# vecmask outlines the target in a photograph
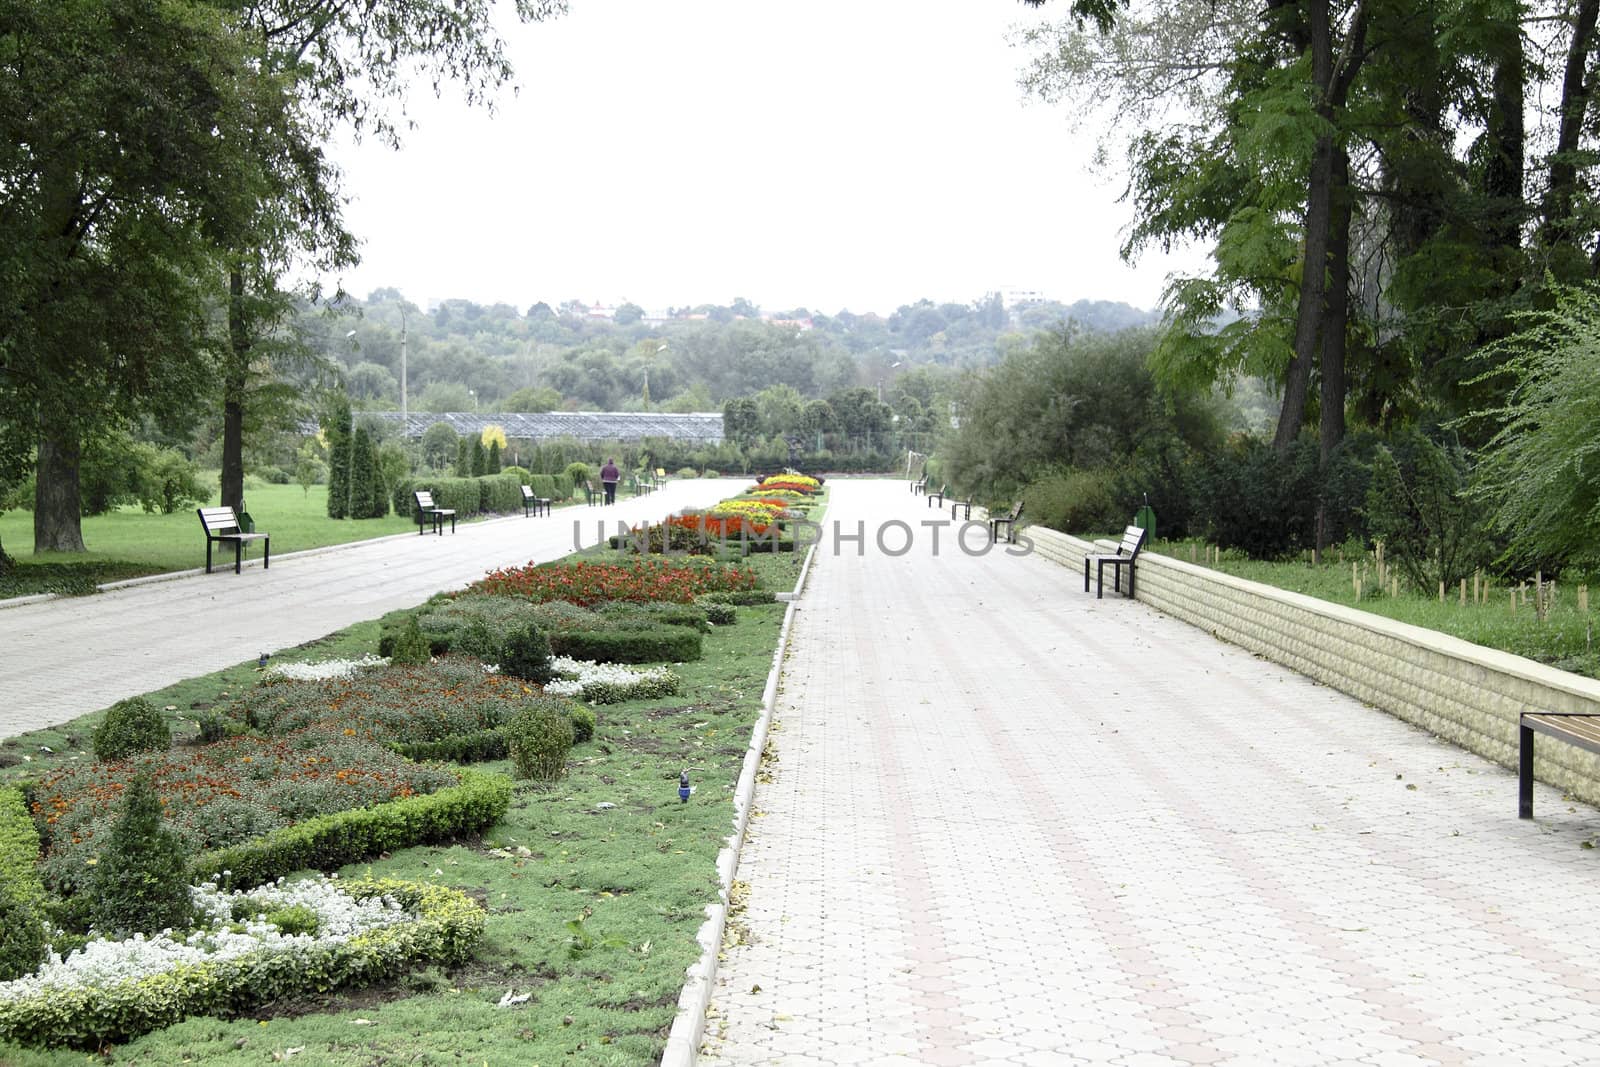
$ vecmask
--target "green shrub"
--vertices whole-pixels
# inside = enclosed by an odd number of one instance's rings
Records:
[[[552,782],[564,773],[566,757],[574,742],[576,729],[563,701],[545,700],[536,705],[525,708],[511,717],[505,728],[510,752],[518,777],[543,782]]]
[[[431,650],[427,641],[423,636],[416,615],[407,613],[403,627],[387,653],[392,664],[409,665],[421,665],[430,662]],[[382,642],[380,638],[380,654],[385,654],[382,650]]]
[[[601,628],[645,629],[660,626],[682,626],[705,631],[709,622],[707,608],[701,604],[684,604],[672,602],[616,602],[600,606],[598,613],[604,621]]]
[[[1481,508],[1464,497],[1470,475],[1467,457],[1459,445],[1441,446],[1415,430],[1399,434],[1388,447],[1379,447],[1373,456],[1370,481],[1365,502],[1369,535],[1384,544],[1387,554],[1406,577],[1409,585],[1424,595],[1431,595],[1442,581],[1450,590],[1489,558],[1489,539],[1479,516]]]
[[[527,480],[536,497],[554,500],[557,499],[557,489],[555,479],[552,475],[538,474],[531,474]]]
[[[588,464],[581,462],[573,462],[568,464],[563,472],[570,480],[574,487],[582,484],[596,477],[594,469]]]
[[[121,760],[141,751],[159,751],[171,747],[170,731],[161,714],[150,702],[142,698],[132,698],[115,703],[108,711],[93,735],[93,750],[96,759],[103,761]]]
[[[40,846],[38,833],[29,815],[21,792],[15,789],[0,789],[0,981],[6,981],[34,972],[43,960],[48,942],[45,935],[43,905],[46,896],[36,868]]]
[[[533,623],[529,622],[517,626],[504,634],[499,653],[499,663],[502,673],[540,684],[548,682],[552,677],[550,642]]]
[[[703,473],[703,477],[710,479],[720,478],[722,476],[718,471],[711,469],[706,469]]]
[[[591,740],[594,736],[597,724],[597,716],[591,708],[581,704],[572,704],[569,709],[569,714],[573,727],[575,744],[585,743]]]
[[[676,471],[675,477],[682,478],[695,478],[699,477],[698,472],[692,467],[682,467]]]
[[[320,923],[317,914],[313,909],[304,905],[295,905],[266,913],[263,917],[265,921],[277,927],[283,934],[291,936],[302,935],[314,936],[318,931]]]
[[[503,730],[499,727],[467,733],[452,734],[436,740],[407,742],[390,742],[387,747],[396,753],[414,761],[446,761],[456,763],[474,763],[505,758],[507,752]]]
[[[481,616],[468,619],[466,624],[456,635],[452,643],[451,652],[470,656],[484,663],[497,663],[500,650],[500,637]]]
[[[561,502],[572,498],[575,486],[571,477],[563,472],[552,476],[554,487],[553,499]]]
[[[332,871],[344,865],[411,846],[441,842],[483,831],[500,819],[510,807],[510,781],[503,776],[463,768],[459,785],[370,807],[317,816],[232,847],[205,852],[190,865],[191,881],[216,880],[223,889],[251,888],[301,869]]]
[[[187,858],[178,835],[163,823],[162,806],[149,776],[141,774],[134,777],[127,789],[123,810],[99,856],[92,880],[93,896],[90,913],[94,925],[104,933],[123,936],[138,933],[152,935],[168,928],[182,930],[191,924],[193,911],[186,874]]]
[[[617,663],[681,662],[700,660],[702,653],[702,636],[699,631],[682,627],[664,626],[654,629],[575,630],[550,634],[550,645],[553,653],[575,659]]]
[[[1262,441],[1246,439],[1210,457],[1197,471],[1194,498],[1196,518],[1210,539],[1224,548],[1238,548],[1254,559],[1277,559],[1313,543],[1318,492],[1318,446],[1315,440],[1301,439],[1282,455]]]
[[[1023,493],[1025,518],[1053,529],[1072,534],[1120,532],[1132,518],[1132,511],[1125,514],[1116,501],[1113,491],[1114,474],[1109,470],[1081,470],[1069,468],[1047,474],[1028,486]]]
[[[706,611],[706,616],[709,624],[718,626],[731,625],[736,621],[736,609],[734,605],[716,602],[710,602],[703,605]]]

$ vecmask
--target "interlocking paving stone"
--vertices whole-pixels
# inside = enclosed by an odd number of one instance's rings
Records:
[[[770,1063],[1399,1065],[1600,1063],[1600,931],[1580,910],[1600,884],[1600,855],[1578,846],[1600,832],[1600,815],[1541,786],[1535,823],[1515,819],[1515,776],[1390,717],[1132,601],[1083,595],[1080,575],[1035,557],[964,555],[946,530],[936,557],[920,523],[930,514],[901,482],[835,481],[828,521],[869,531],[863,551],[825,539],[800,606],[777,708],[770,782],[761,783],[738,877],[751,886],[741,923],[750,940],[724,950],[701,1063],[723,1065]],[[871,531],[896,519],[919,534],[905,556],[884,555]]]

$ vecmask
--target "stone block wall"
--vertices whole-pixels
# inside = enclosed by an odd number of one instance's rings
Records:
[[[1255,583],[1147,551],[1137,562],[1136,599],[1429,731],[1439,737],[1512,769],[1516,768],[1518,715],[1524,711],[1600,712],[1600,682],[1442,634],[1341,605]],[[1600,757],[1541,736],[1536,745],[1536,777],[1590,804],[1600,805]],[[1037,554],[1072,570],[1076,590],[1086,552],[1114,551],[1115,542],[1092,543],[1035,526],[1025,530]],[[1515,802],[1514,791],[1507,794],[1508,810]]]

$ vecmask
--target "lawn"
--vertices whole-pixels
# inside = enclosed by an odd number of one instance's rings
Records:
[[[340,871],[343,876],[395,876],[461,888],[487,907],[488,933],[473,962],[459,969],[432,968],[396,982],[273,1003],[240,1019],[194,1018],[117,1047],[104,1063],[270,1063],[291,1057],[313,1064],[551,1064],[640,1065],[658,1062],[687,966],[699,955],[695,934],[717,892],[715,858],[731,827],[733,793],[783,617],[783,604],[738,607],[736,621],[705,636],[703,660],[678,665],[684,696],[601,706],[595,737],[571,750],[567,775],[551,788],[518,781],[508,816],[480,839],[406,849]],[[65,761],[83,759],[98,714],[0,743],[0,780],[24,779]],[[254,664],[242,665],[149,694],[182,739],[196,734],[192,716],[256,683]],[[278,662],[360,656],[376,648],[378,623],[363,623],[278,656]],[[32,1050],[0,1043],[0,1062],[12,1067],[58,1067],[86,1062],[82,1052]],[[804,557],[787,553],[751,558],[764,588],[791,589]],[[697,791],[686,804],[677,798],[678,774],[686,768]],[[509,771],[508,762],[479,765],[488,770]],[[528,1000],[501,1006],[502,998],[526,995]]]
[[[1530,582],[1522,591],[1513,610],[1513,588],[1502,580],[1474,602],[1472,584],[1468,581],[1466,603],[1462,605],[1459,586],[1448,591],[1443,603],[1437,595],[1425,596],[1402,586],[1398,597],[1378,590],[1372,576],[1376,565],[1371,553],[1344,556],[1336,549],[1331,560],[1316,565],[1307,560],[1270,562],[1251,560],[1227,551],[1210,564],[1213,568],[1232,575],[1445,633],[1487,647],[1516,654],[1565,670],[1591,677],[1600,677],[1600,656],[1594,648],[1593,615],[1580,604],[1577,587],[1557,584],[1551,609],[1543,622],[1536,618]],[[1156,541],[1150,549],[1188,562],[1191,558],[1191,542]],[[1365,562],[1367,575],[1360,601],[1356,600],[1351,565]],[[1203,565],[1206,549],[1202,545],[1193,555]]]

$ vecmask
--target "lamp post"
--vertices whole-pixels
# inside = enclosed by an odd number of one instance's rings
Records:
[[[400,309],[402,320],[401,365],[401,391],[402,437],[406,436],[408,425],[407,355],[408,339],[407,321],[404,304],[402,302]]]
[[[473,402],[473,409],[475,413],[478,411],[478,398],[475,390],[470,388],[468,390]]]

